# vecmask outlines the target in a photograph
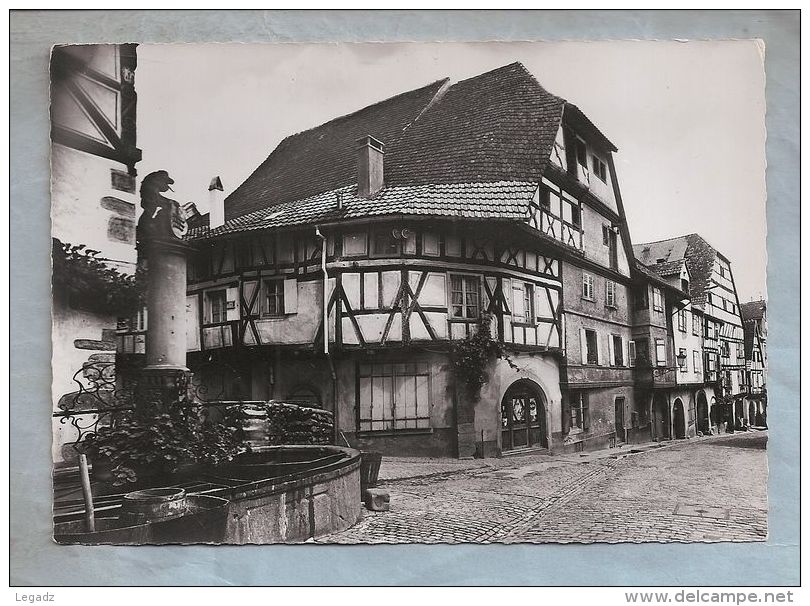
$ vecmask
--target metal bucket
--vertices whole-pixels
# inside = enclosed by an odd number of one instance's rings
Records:
[[[150,488],[129,493],[124,496],[121,509],[120,519],[123,524],[130,525],[159,521],[182,515],[186,512],[187,507],[185,490],[178,488]]]

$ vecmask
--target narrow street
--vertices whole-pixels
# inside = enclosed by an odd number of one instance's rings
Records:
[[[351,530],[319,538],[318,543],[458,543],[462,542],[543,543],[576,542],[673,542],[764,541],[767,537],[767,431],[757,431],[666,443],[663,447],[636,452],[608,450],[590,454],[557,456],[537,455],[469,461],[391,458],[383,459],[379,487],[391,492],[390,512],[364,512],[364,518]]]

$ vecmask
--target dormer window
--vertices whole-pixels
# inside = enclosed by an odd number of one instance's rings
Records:
[[[601,180],[606,183],[607,178],[606,165],[602,160],[595,155],[592,155],[592,165],[594,174]]]

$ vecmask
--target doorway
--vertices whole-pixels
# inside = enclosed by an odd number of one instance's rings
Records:
[[[659,440],[670,439],[670,427],[669,408],[667,399],[663,393],[656,393],[654,397],[653,407],[654,429],[655,432],[654,439]]]
[[[624,418],[625,410],[625,397],[616,397],[614,406],[615,410],[614,411],[616,439],[619,442],[625,442]]]
[[[546,426],[546,402],[542,391],[535,383],[525,380],[520,380],[511,385],[506,391],[501,404],[502,438],[501,450],[510,450],[538,445],[547,449],[548,445]]]
[[[697,395],[697,418],[698,430],[705,435],[710,434],[710,423],[707,399],[704,392],[700,391]]]
[[[673,426],[675,438],[680,439],[686,439],[686,433],[685,414],[683,402],[680,398],[676,398],[673,407]]]

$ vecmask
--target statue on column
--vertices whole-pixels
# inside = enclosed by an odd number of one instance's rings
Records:
[[[166,170],[158,170],[145,176],[141,183],[140,193],[143,212],[139,220],[136,233],[138,244],[144,244],[153,240],[175,240],[180,239],[187,233],[188,228],[183,210],[179,203],[162,195],[166,191],[172,191],[171,186],[174,182]]]

